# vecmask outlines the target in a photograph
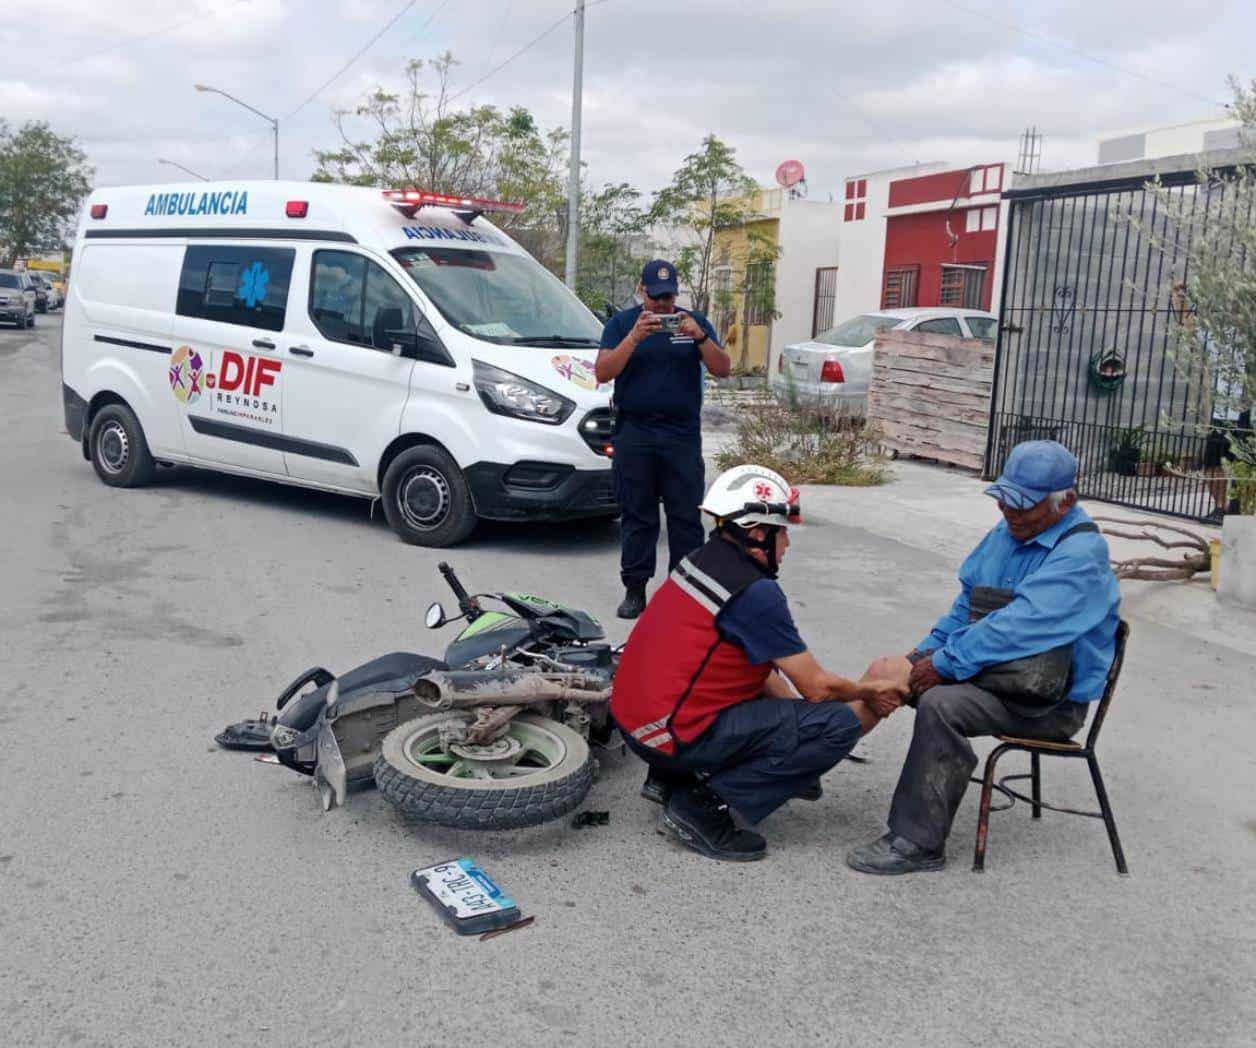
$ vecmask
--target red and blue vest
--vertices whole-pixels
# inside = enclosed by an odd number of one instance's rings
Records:
[[[764,570],[736,546],[718,535],[681,561],[651,600],[629,637],[614,679],[610,711],[620,729],[642,745],[668,755],[703,733],[724,708],[761,697],[772,663],[753,664],[742,647],[720,636],[715,619],[724,606],[753,582],[768,577]]]

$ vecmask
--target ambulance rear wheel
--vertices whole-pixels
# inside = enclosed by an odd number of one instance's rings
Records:
[[[396,533],[407,543],[431,547],[453,546],[469,536],[476,524],[474,507],[465,477],[451,457],[439,448],[423,444],[401,452],[388,467],[382,484],[382,502],[386,518]]]
[[[149,451],[142,427],[132,411],[123,404],[110,404],[101,409],[92,421],[89,436],[89,447],[92,464],[100,480],[107,485],[117,487],[130,487],[141,486],[150,482],[155,472],[155,464]]]

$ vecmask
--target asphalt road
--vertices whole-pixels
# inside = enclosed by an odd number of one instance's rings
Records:
[[[636,796],[642,768],[632,757],[608,756],[587,806],[611,810],[608,827],[477,834],[408,826],[371,790],[324,816],[306,779],[215,748],[211,736],[226,723],[269,707],[282,684],[313,663],[341,671],[387,650],[437,651],[446,638],[421,629],[422,608],[442,593],[435,563],[447,557],[474,586],[546,593],[601,615],[618,641],[615,527],[488,527],[455,552],[404,547],[364,502],[185,470],[164,471],[151,489],[119,492],[102,486],[63,430],[56,351],[59,319],[42,316],[35,333],[0,330],[0,972],[0,1042],[6,1045],[795,1044],[874,1046],[1235,1046],[1256,1044],[1256,762],[1252,756],[1255,658],[1136,619],[1125,677],[1101,752],[1133,875],[1117,878],[1100,824],[1048,814],[1035,825],[1022,810],[994,817],[987,874],[969,872],[976,797],[961,810],[946,871],[904,879],[863,878],[842,865],[843,850],[879,834],[913,715],[899,713],[860,747],[872,763],[835,769],[818,804],[794,803],[765,822],[770,858],[747,866],[710,863],[656,836],[653,808]],[[913,645],[949,598],[957,562],[944,541],[909,543],[832,520],[841,492],[808,493],[810,512],[783,572],[802,630],[828,665],[854,675],[875,655]],[[406,884],[410,869],[463,854],[475,857],[538,919],[532,927],[486,943],[454,936]],[[1084,769],[1045,764],[1048,795],[1073,806],[1091,803]]]

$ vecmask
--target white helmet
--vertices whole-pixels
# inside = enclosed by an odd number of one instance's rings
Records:
[[[762,466],[749,464],[731,468],[717,477],[708,491],[699,509],[716,517],[717,524],[735,524],[744,529],[760,526],[785,527],[800,521],[799,494],[777,472]]]

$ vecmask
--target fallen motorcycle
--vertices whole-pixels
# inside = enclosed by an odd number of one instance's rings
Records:
[[[304,672],[280,694],[275,715],[231,727],[217,738],[224,745],[259,734],[281,763],[313,778],[325,811],[344,804],[350,787],[374,782],[388,801],[411,819],[460,828],[505,829],[534,826],[577,809],[593,783],[595,765],[589,741],[607,745],[614,730],[608,711],[611,683],[619,655],[594,616],[524,593],[468,594],[448,564],[438,567],[457,599],[459,614],[450,620],[440,602],[428,607],[425,624],[432,630],[463,619],[467,623],[439,660],[403,651],[379,657],[339,677],[319,666]],[[488,599],[507,610],[486,610]]]

